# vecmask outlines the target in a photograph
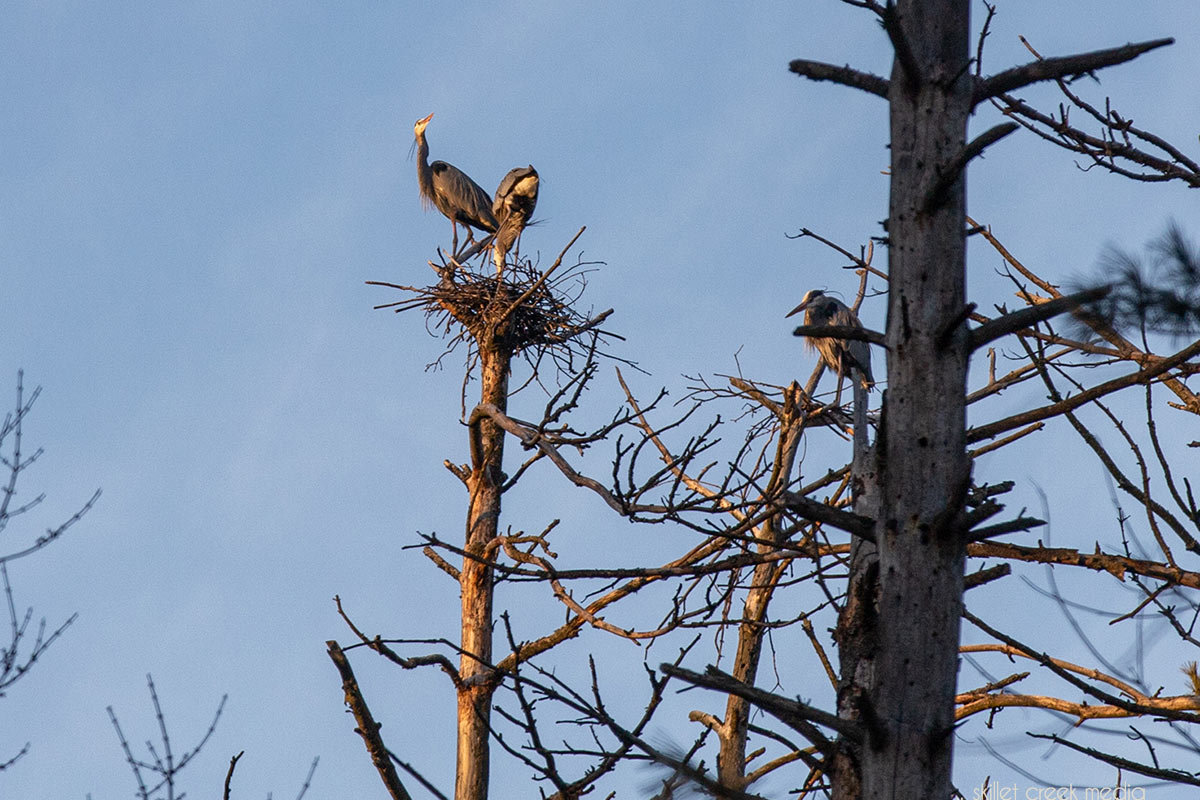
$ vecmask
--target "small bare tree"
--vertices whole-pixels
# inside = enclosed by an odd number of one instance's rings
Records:
[[[223,712],[228,695],[223,695],[208,727],[195,745],[182,753],[177,752],[169,733],[166,719],[153,678],[148,674],[146,678],[158,730],[158,744],[148,739],[144,743],[146,755],[138,756],[126,736],[112,705],[105,708],[137,787],[137,799],[142,800],[184,800],[188,794],[179,788],[179,775],[200,753],[212,736]],[[231,757],[224,784],[222,797],[226,800],[233,798],[232,783],[235,769],[245,752],[241,751]],[[320,757],[314,757],[304,781],[295,798],[301,800],[310,786]]]
[[[9,624],[9,642],[0,649],[0,697],[7,693],[10,687],[27,674],[34,664],[76,619],[77,615],[73,614],[51,630],[43,617],[34,629],[30,629],[34,614],[32,606],[19,613],[9,574],[9,564],[38,552],[60,537],[92,508],[101,493],[98,489],[87,502],[64,522],[47,528],[41,535],[20,539],[13,545],[14,549],[0,556],[0,582],[3,586]],[[38,494],[25,501],[19,500],[18,483],[20,476],[38,460],[42,453],[40,448],[31,453],[23,449],[23,424],[41,390],[38,386],[26,398],[23,385],[23,372],[19,371],[17,376],[16,401],[13,410],[5,415],[0,431],[0,462],[8,476],[0,491],[0,535],[10,534],[9,523],[35,509],[44,500],[44,494]],[[28,752],[30,745],[27,741],[15,755],[0,759],[0,771],[9,767]]]
[[[107,707],[107,712],[137,785],[137,797],[141,800],[152,800],[159,797],[169,800],[181,800],[186,795],[177,788],[178,775],[200,752],[214,732],[228,696],[222,697],[209,727],[195,746],[183,753],[176,753],[168,731],[166,721],[152,676],[147,675],[147,682],[159,731],[159,745],[146,741],[147,756],[140,757],[135,754],[124,733],[112,706]]]

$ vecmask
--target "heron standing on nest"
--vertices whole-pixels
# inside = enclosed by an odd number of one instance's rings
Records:
[[[868,341],[809,335],[806,344],[819,353],[823,363],[837,375],[837,388],[835,404],[840,404],[843,376],[850,376],[852,380],[857,379],[863,389],[869,390],[874,384],[870,363],[870,350]],[[827,295],[821,290],[811,290],[804,297],[801,303],[786,315],[790,317],[805,310],[804,322],[806,326],[823,327],[848,327],[862,329],[862,323],[854,312],[840,300]]]
[[[502,180],[493,199],[492,211],[498,223],[498,229],[493,242],[493,259],[499,276],[503,271],[507,255],[529,222],[537,203],[539,184],[538,172],[530,165],[526,167],[517,167],[510,170]]]
[[[417,149],[417,171],[420,195],[426,207],[431,204],[452,221],[453,231],[452,251],[457,255],[457,228],[460,223],[466,228],[469,243],[473,241],[472,227],[491,233],[497,232],[498,224],[492,210],[492,200],[483,189],[461,170],[443,161],[428,162],[429,150],[425,135],[425,128],[434,115],[430,114],[414,124],[415,145]]]

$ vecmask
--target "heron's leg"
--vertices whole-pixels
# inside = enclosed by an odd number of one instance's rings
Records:
[[[452,218],[452,253],[457,259],[458,253],[457,222]]]
[[[859,464],[867,449],[867,390],[863,382],[855,379],[862,377],[853,370],[851,384],[853,398],[852,403],[854,461]]]
[[[519,248],[524,228],[523,227],[517,235],[510,249],[514,257],[514,261],[519,261]]]
[[[840,412],[844,411],[841,402],[841,397],[843,390],[845,374],[844,366],[839,364],[838,368],[835,370],[837,383],[836,386],[835,399],[830,407],[835,408]],[[853,373],[851,373],[852,390],[853,388]]]

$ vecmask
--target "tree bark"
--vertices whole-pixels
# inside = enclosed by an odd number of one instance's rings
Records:
[[[856,537],[851,541],[850,562],[846,597],[838,618],[836,637],[840,662],[837,711],[839,717],[866,727],[871,693],[875,684],[875,658],[878,639],[878,549],[876,544]],[[880,484],[877,457],[878,447],[867,447],[865,421],[856,418],[851,484],[855,513],[878,519],[881,512],[879,501]],[[842,735],[837,742],[837,748],[830,760],[833,789],[832,800],[859,800],[862,796],[862,747]],[[856,416],[865,416],[865,397],[859,400],[860,389],[856,394]]]
[[[488,546],[498,534],[503,478],[502,468],[504,433],[491,419],[482,415],[470,423],[472,469],[468,481],[470,497],[464,549],[473,557],[464,558],[460,574],[462,655],[459,669],[457,762],[455,800],[486,800],[488,795],[490,710],[496,683],[492,668],[493,571],[487,564]],[[511,351],[494,337],[478,339],[481,379],[481,403],[489,403],[506,413]]]
[[[900,0],[893,23],[911,58],[896,59],[890,83],[891,177],[889,220],[888,386],[883,421],[876,447],[877,486],[878,608],[877,638],[864,715],[869,735],[861,756],[863,798],[945,798],[950,796],[953,717],[966,544],[959,523],[969,481],[965,405],[968,339],[962,311],[965,305],[965,178],[948,172],[961,164],[971,103],[969,8],[967,0]]]

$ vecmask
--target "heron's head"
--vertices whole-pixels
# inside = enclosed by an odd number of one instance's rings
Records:
[[[426,127],[435,114],[432,113],[427,116],[414,122],[414,136],[419,137],[423,134]]]
[[[790,317],[804,310],[815,300],[825,295],[824,291],[819,289],[814,289],[806,293],[802,300],[803,301],[785,316]]]

